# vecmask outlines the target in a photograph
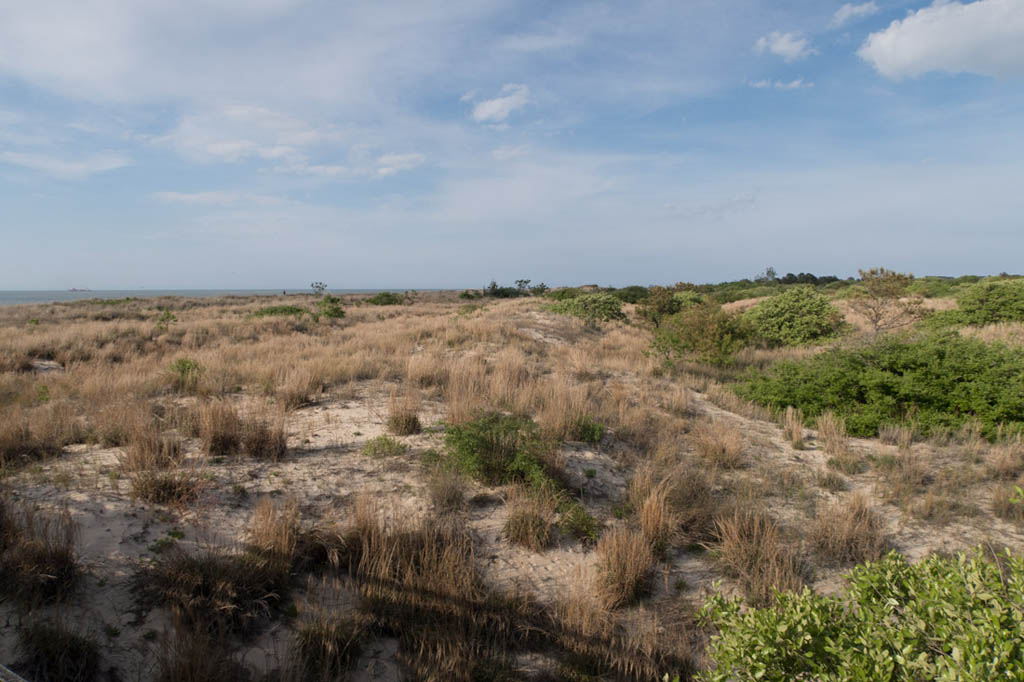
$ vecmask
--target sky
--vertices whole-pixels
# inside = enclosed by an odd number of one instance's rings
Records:
[[[465,288],[525,278],[551,285],[710,282],[753,276],[765,270],[854,276],[858,268],[883,266],[920,275],[1021,272],[1024,237],[1024,0],[834,2],[830,0],[633,0],[629,2],[497,0],[339,2],[324,0],[0,0],[0,289],[297,288],[317,279],[334,288]]]

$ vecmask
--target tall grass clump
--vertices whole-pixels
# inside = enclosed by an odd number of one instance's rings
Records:
[[[649,587],[648,583],[655,561],[650,545],[642,534],[625,528],[614,528],[603,535],[597,543],[598,569],[595,588],[603,603],[609,609],[631,604],[644,595]]]
[[[392,393],[389,401],[387,418],[386,422],[388,429],[392,434],[401,436],[419,433],[422,427],[418,415],[420,404],[419,397],[410,392],[400,396],[396,393]]]
[[[212,400],[202,405],[200,409],[200,435],[203,447],[207,454],[211,456],[226,456],[234,454],[239,450],[242,440],[242,421],[233,405],[223,400]]]
[[[505,526],[505,534],[509,541],[537,552],[543,551],[551,544],[557,516],[558,500],[555,494],[546,487],[531,489],[516,485],[510,489],[506,502],[508,514]]]
[[[92,682],[98,679],[101,671],[99,646],[94,638],[79,632],[60,622],[51,620],[34,619],[18,628],[17,658],[12,667],[19,674],[36,682]]]
[[[845,501],[819,509],[810,531],[811,542],[818,552],[827,560],[840,563],[874,560],[880,558],[889,547],[890,540],[886,532],[883,519],[871,508],[870,503],[865,496],[857,494],[851,496]]]
[[[0,514],[0,594],[24,605],[32,606],[62,601],[71,595],[79,584],[83,573],[77,552],[78,528],[67,508],[51,514],[25,504],[18,508],[3,502]]]
[[[771,601],[776,590],[785,591],[796,591],[803,585],[803,563],[794,550],[784,542],[777,523],[767,516],[759,512],[746,510],[736,510],[730,515],[716,521],[716,543],[713,547],[718,560],[727,573],[738,580],[748,601],[753,604],[765,604]]]

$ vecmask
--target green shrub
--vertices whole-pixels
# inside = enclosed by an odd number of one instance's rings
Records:
[[[316,302],[316,309],[313,315],[314,320],[318,322],[321,317],[329,319],[339,319],[345,317],[345,312],[342,306],[342,299],[327,293]]]
[[[994,279],[980,282],[969,287],[959,297],[959,313],[964,323],[972,325],[983,325],[1006,321],[1024,321],[1024,279]]]
[[[583,294],[579,296],[561,301],[550,307],[553,312],[579,317],[589,323],[612,321],[626,321],[627,317],[622,310],[623,302],[611,294],[601,293]]]
[[[691,307],[705,302],[705,297],[693,290],[676,291],[672,295],[673,300],[677,303],[679,307],[678,310]]]
[[[778,593],[773,606],[743,610],[740,602],[717,594],[707,599],[700,616],[720,630],[710,641],[709,654],[714,666],[700,678],[710,682],[754,679],[779,682],[798,679],[831,681],[920,680],[984,680],[1024,678],[1024,559],[1006,554],[991,562],[980,549],[953,557],[934,556],[913,566],[893,551],[878,562],[861,565],[848,574],[849,585],[837,596],[818,595],[805,588],[801,594]]]
[[[582,289],[575,287],[566,287],[544,293],[545,297],[558,301],[563,301],[581,296],[585,293]]]
[[[483,294],[481,292],[473,290],[464,290],[459,294],[459,298],[467,300],[475,300],[483,297]]]
[[[362,454],[370,457],[377,458],[395,456],[404,454],[408,449],[407,445],[388,435],[382,435],[367,441],[362,449]]]
[[[791,287],[761,303],[746,314],[757,334],[771,346],[786,346],[806,344],[822,340],[835,335],[841,325],[842,317],[838,310],[830,304],[828,298],[806,285]]]
[[[577,538],[589,542],[596,541],[599,532],[598,523],[582,505],[569,496],[548,469],[543,457],[552,446],[542,438],[536,424],[528,418],[491,412],[467,423],[449,426],[445,435],[447,458],[459,471],[488,485],[496,485],[521,482],[537,492],[553,493],[556,498],[563,528]]]
[[[804,360],[780,362],[770,369],[753,375],[736,390],[742,397],[779,409],[790,406],[799,407],[810,421],[829,409],[844,418],[850,435],[866,437],[875,436],[881,424],[898,424],[913,420],[925,434],[933,429],[957,428],[974,417],[978,419],[986,436],[993,437],[1002,422],[1011,432],[1024,427],[1024,350],[962,337],[953,331],[917,339],[887,337],[865,347],[834,349]]]
[[[606,429],[604,425],[595,421],[587,416],[581,416],[574,424],[570,435],[573,440],[593,444],[597,444],[603,439]]]
[[[521,480],[537,485],[545,485],[549,480],[539,459],[547,445],[540,436],[537,426],[528,418],[492,412],[482,415],[473,421],[448,427],[445,436],[445,443],[449,456],[460,471],[489,485],[496,485]]]
[[[271,316],[300,316],[306,313],[306,310],[297,306],[289,305],[277,305],[264,307],[252,313],[252,317],[259,318]]]
[[[749,324],[742,317],[725,313],[718,304],[703,303],[680,311],[663,319],[654,334],[653,349],[670,361],[690,357],[715,365],[724,365],[730,362],[732,354],[744,347],[752,336]]]
[[[197,384],[202,371],[201,365],[196,361],[190,358],[182,357],[173,361],[170,367],[171,371],[175,377],[175,385],[180,390],[194,390]]]
[[[649,291],[648,297],[639,305],[637,311],[640,317],[656,328],[660,326],[661,321],[671,315],[679,312],[683,307],[681,300],[677,299],[674,292],[667,288],[659,286],[652,286]]]
[[[648,298],[650,292],[648,288],[637,285],[631,285],[611,292],[613,296],[625,303],[636,304]]]
[[[967,275],[955,278],[949,277],[928,276],[917,278],[907,289],[908,293],[926,298],[936,298],[952,296],[960,292],[965,288],[979,281],[982,277],[971,275]]]
[[[375,305],[400,305],[406,302],[405,296],[392,292],[386,292],[379,292],[379,293],[367,298],[364,302]]]

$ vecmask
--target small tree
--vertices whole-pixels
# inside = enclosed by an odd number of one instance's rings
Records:
[[[658,328],[665,317],[680,312],[682,306],[681,302],[675,298],[673,290],[660,286],[652,286],[646,299],[638,305],[637,311],[641,318],[649,322],[653,327]]]
[[[915,296],[907,296],[907,291],[914,278],[912,274],[899,273],[883,268],[873,268],[869,270],[859,270],[861,281],[860,285],[854,288],[850,300],[850,305],[853,310],[866,318],[872,326],[874,333],[891,330],[910,325],[922,317],[923,313],[921,297]]]
[[[712,303],[701,303],[664,318],[654,333],[653,349],[665,356],[666,361],[691,357],[713,365],[728,365],[734,353],[746,345],[751,335],[749,324],[740,316],[727,314],[719,305]]]
[[[324,282],[320,281],[314,281],[310,286],[314,293],[318,296],[322,296],[326,290],[327,286]]]
[[[515,281],[515,283],[517,289],[525,294],[528,291],[531,280],[529,279],[519,279]]]

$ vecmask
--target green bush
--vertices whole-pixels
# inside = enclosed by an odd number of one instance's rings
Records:
[[[313,315],[314,319],[318,321],[321,317],[331,319],[339,319],[345,317],[345,312],[342,306],[342,300],[338,297],[329,294],[325,295],[316,302],[316,311]]]
[[[672,295],[673,300],[679,305],[677,311],[697,305],[705,302],[705,297],[697,292],[692,290],[676,291]]]
[[[622,310],[622,301],[611,294],[603,293],[582,294],[574,298],[563,300],[550,307],[553,312],[579,317],[589,323],[612,321],[626,321],[627,317]]]
[[[761,303],[746,314],[757,334],[771,346],[786,346],[799,345],[820,341],[835,335],[842,322],[842,317],[838,310],[830,304],[828,298],[806,285],[791,287]]]
[[[407,445],[388,435],[381,435],[367,441],[362,448],[362,454],[369,457],[378,458],[396,456],[405,454],[408,449]]]
[[[1002,422],[1012,431],[1024,428],[1024,350],[962,337],[953,331],[916,339],[887,337],[861,348],[837,348],[804,360],[780,362],[768,370],[754,374],[736,389],[742,397],[779,409],[792,405],[801,409],[809,421],[828,409],[845,418],[850,435],[869,437],[878,433],[879,426],[913,420],[924,433],[937,428],[955,428],[974,418],[978,419],[986,436],[993,437]]]
[[[264,307],[252,313],[252,317],[259,318],[271,316],[300,316],[306,313],[306,310],[297,306],[289,305],[277,305]]]
[[[539,459],[547,445],[540,436],[537,426],[529,418],[492,412],[484,414],[470,422],[449,426],[445,435],[445,442],[449,456],[460,471],[489,485],[497,485],[521,480],[540,485],[546,484],[547,476]]]
[[[713,365],[724,365],[729,363],[733,354],[745,346],[751,338],[751,330],[748,323],[741,317],[724,312],[719,305],[712,303],[702,303],[680,311],[663,319],[655,332],[652,347],[669,361],[691,357]]]
[[[1024,279],[994,279],[980,282],[969,287],[959,297],[959,313],[964,323],[972,325],[983,325],[1006,321],[1024,321]]]
[[[667,317],[680,311],[683,306],[682,302],[675,297],[675,293],[670,289],[659,286],[652,286],[649,291],[648,297],[639,304],[637,311],[640,317],[656,328],[660,325],[661,321]]]
[[[520,482],[535,490],[544,490],[554,493],[557,499],[562,526],[575,537],[590,542],[597,541],[598,524],[585,508],[569,496],[544,464],[544,455],[553,446],[541,437],[537,424],[525,417],[492,412],[483,414],[473,421],[448,427],[445,435],[446,455],[448,461],[459,471],[488,485],[496,485]]]
[[[546,292],[543,296],[558,301],[563,301],[581,296],[586,293],[582,289],[575,287],[567,287]]]
[[[171,371],[175,377],[175,381],[176,387],[180,390],[193,390],[196,386],[202,373],[202,367],[198,362],[190,358],[182,357],[173,361],[170,366]]]
[[[606,429],[604,425],[586,416],[581,416],[573,425],[571,436],[573,440],[593,444],[597,444],[603,439]]]
[[[406,302],[405,296],[392,292],[381,292],[366,299],[366,303],[377,305],[400,305]]]
[[[810,680],[832,681],[921,680],[967,680],[1024,679],[1024,559],[1006,554],[989,561],[981,549],[952,557],[934,556],[914,566],[894,551],[878,562],[856,567],[848,576],[848,586],[837,596],[818,595],[805,588],[801,594],[778,593],[773,606],[744,610],[739,600],[731,600],[717,594],[707,599],[700,616],[719,630],[708,645],[713,667],[700,677],[709,682],[758,679],[767,681]]]
[[[648,288],[637,285],[631,285],[611,292],[613,296],[625,303],[636,304],[648,298],[650,292]]]
[[[908,293],[926,298],[937,298],[953,296],[982,279],[980,276],[967,275],[955,278],[949,277],[928,276],[916,278],[907,289]]]

